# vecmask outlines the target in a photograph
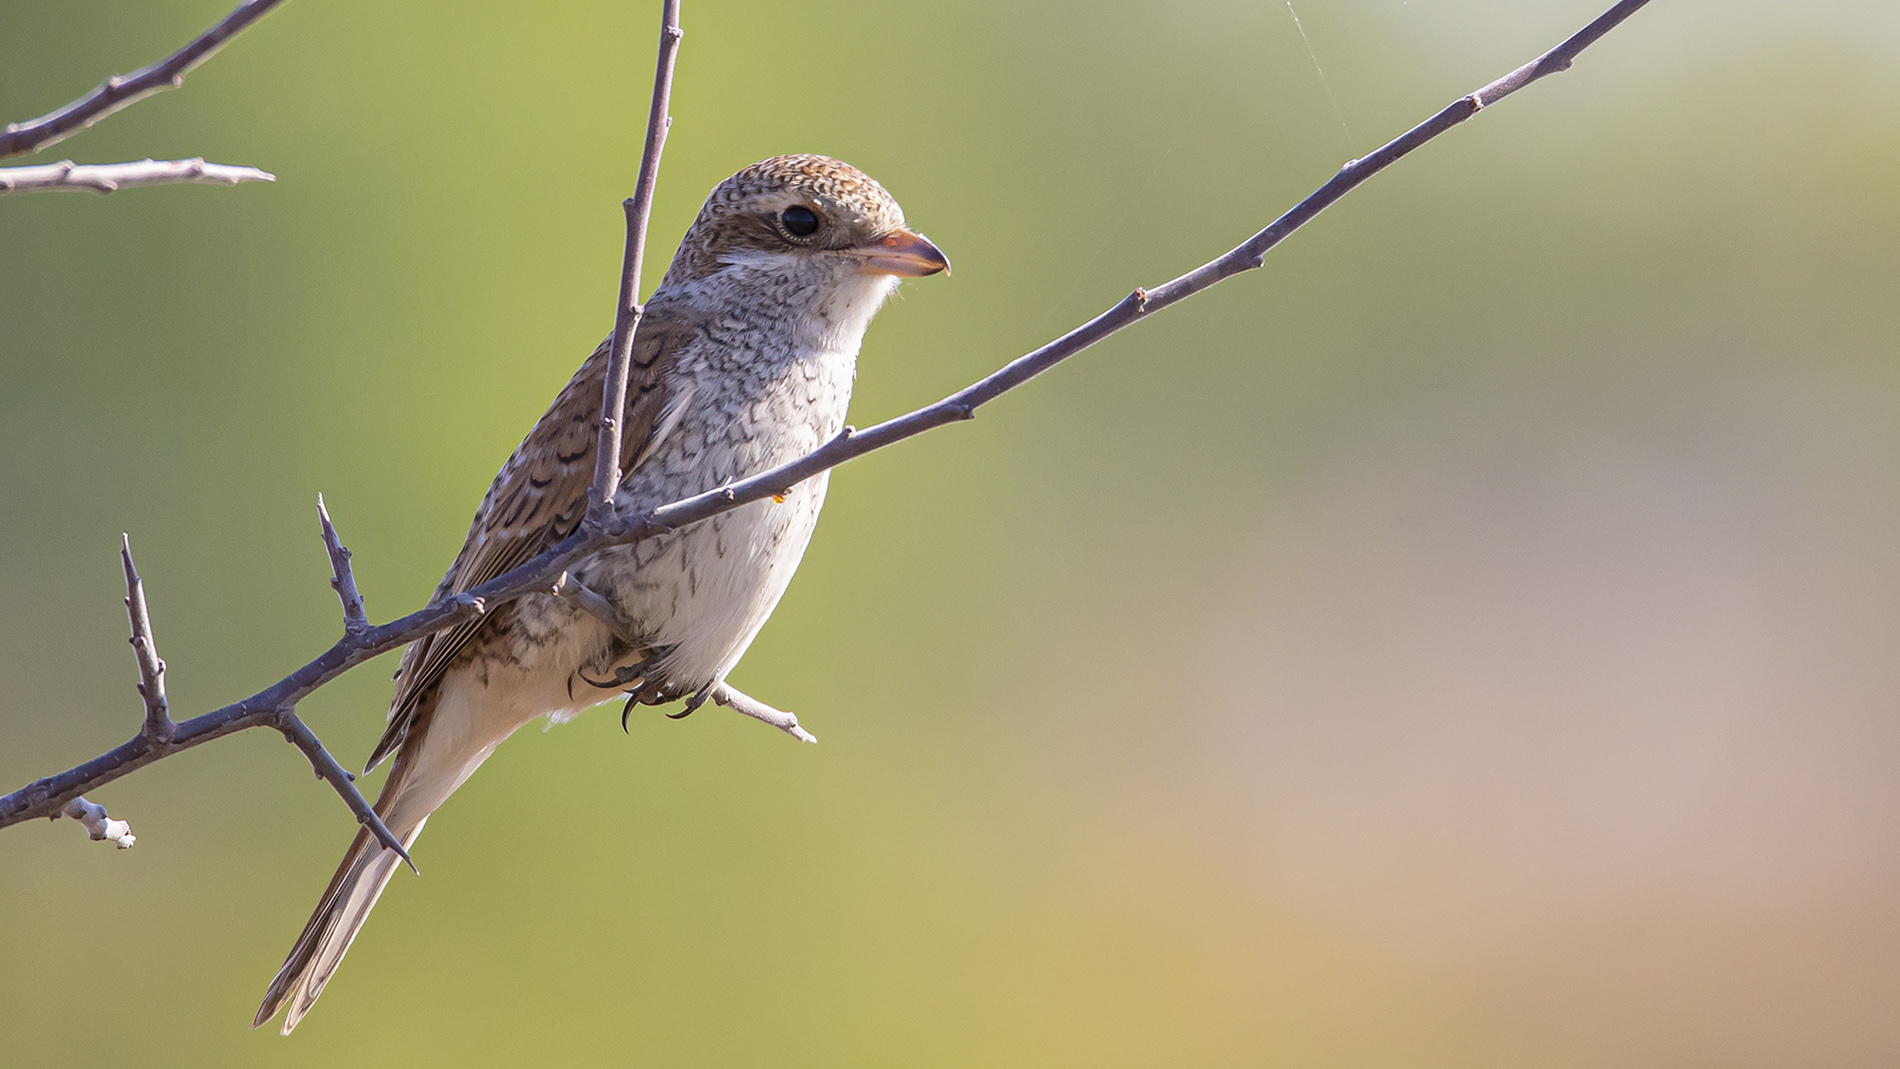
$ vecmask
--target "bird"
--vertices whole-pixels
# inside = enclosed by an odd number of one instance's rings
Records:
[[[647,305],[633,338],[616,509],[647,509],[728,484],[806,454],[843,431],[861,341],[873,317],[902,279],[950,272],[950,262],[932,242],[907,227],[901,207],[877,181],[849,164],[821,155],[787,155],[746,166],[712,189]],[[385,731],[364,770],[395,758],[374,809],[407,850],[432,815],[513,731],[540,717],[559,724],[624,693],[628,706],[688,699],[688,712],[723,682],[783,596],[816,526],[828,482],[823,473],[787,491],[642,542],[608,548],[569,566],[572,581],[609,602],[620,626],[553,594],[534,594],[494,607],[475,620],[417,640],[404,649]],[[611,336],[587,358],[493,480],[432,603],[452,598],[527,561],[573,532],[584,519],[593,472]],[[262,1001],[253,1029],[283,1013],[287,1036],[313,1008],[400,862],[400,855],[360,830]]]

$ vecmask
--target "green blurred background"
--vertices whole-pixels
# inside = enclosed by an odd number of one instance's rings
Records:
[[[799,578],[734,682],[801,715],[823,743],[809,748],[722,710],[523,731],[437,817],[313,1016],[290,1041],[244,1026],[353,830],[341,804],[276,736],[254,731],[174,758],[94,794],[141,837],[120,854],[61,821],[0,832],[0,1062],[78,1065],[1305,1066],[1873,1066],[1900,1060],[1900,278],[1900,12],[1884,0],[1658,0],[1558,78],[1538,84],[1376,179],[1242,277],[1121,335],[960,425],[848,466]],[[609,323],[650,75],[656,4],[300,0],[269,16],[189,80],[41,156],[97,162],[196,155],[275,171],[277,184],[0,199],[0,790],[69,766],[128,737],[138,718],[114,551],[131,531],[179,712],[198,712],[261,688],[327,645],[339,626],[312,509],[325,492],[378,619],[419,606],[451,557],[488,478]],[[1358,155],[1584,25],[1602,0],[1303,0],[1311,57],[1283,3],[691,3],[654,231],[660,263],[716,180],[769,154],[825,151],[880,177],[958,271],[906,286],[867,339],[853,419],[861,425],[933,399],[1112,303],[1231,247]],[[224,14],[223,2],[7,0],[0,8],[0,119],[31,118],[170,50]],[[380,732],[390,658],[323,690],[304,713],[347,764]]]

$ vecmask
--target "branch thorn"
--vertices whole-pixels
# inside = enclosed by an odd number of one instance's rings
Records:
[[[342,543],[332,521],[322,494],[319,492],[317,505],[321,535],[333,572],[330,585],[339,598],[343,612],[346,635],[355,636],[369,628],[364,601],[356,585],[351,564],[353,555]]]
[[[136,569],[129,545],[129,534],[122,534],[121,560],[127,589],[125,601],[131,632],[129,641],[134,650],[140,678],[136,687],[146,707],[140,734],[160,750],[167,747],[176,734],[177,725],[171,718],[164,684],[165,662],[157,655],[142,580]]]
[[[270,723],[306,756],[318,778],[328,781],[358,820],[385,849],[392,850],[419,876],[419,870],[400,839],[389,829],[380,816],[354,785],[354,776],[341,766],[322,744],[315,734],[296,714],[294,705],[278,707]]]

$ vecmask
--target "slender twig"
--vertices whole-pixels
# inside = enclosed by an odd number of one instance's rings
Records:
[[[585,526],[549,550],[504,575],[391,622],[346,636],[317,658],[255,696],[181,723],[168,753],[264,723],[280,706],[291,705],[356,665],[425,635],[474,619],[488,608],[526,594],[547,592],[573,561],[612,546],[635,543],[785,491],[792,485],[863,454],[947,423],[973,418],[976,408],[1120,329],[1235,274],[1260,266],[1267,251],[1372,175],[1442,133],[1535,80],[1567,68],[1578,53],[1648,2],[1623,0],[1563,45],[1450,106],[1367,157],[1349,163],[1320,189],[1235,249],[1153,290],[1137,290],[1098,317],[943,400],[861,432],[847,431],[807,456],[733,484],[642,513],[618,517],[604,528]],[[141,736],[77,767],[0,798],[0,827],[52,814],[74,797],[162,757]]]
[[[800,726],[795,714],[777,709],[746,695],[727,684],[721,683],[711,690],[710,697],[716,703],[769,724],[804,742],[817,743],[816,738]]]
[[[644,148],[634,196],[623,202],[627,231],[622,274],[600,416],[595,472],[586,513],[586,525],[594,530],[604,527],[612,518],[614,497],[620,481],[620,458],[624,428],[624,409],[629,382],[632,341],[645,306],[638,304],[646,237],[661,155],[672,120],[669,113],[671,88],[679,43],[683,35],[679,22],[680,0],[663,0],[659,51]]]
[[[234,185],[248,181],[275,181],[275,175],[255,168],[208,163],[201,158],[160,162],[149,158],[141,161],[116,164],[76,164],[70,159],[47,165],[0,168],[0,194],[67,190],[72,191],[109,193],[122,189],[165,184],[199,184]]]
[[[131,630],[130,643],[134,649],[140,677],[137,688],[143,699],[146,712],[141,734],[160,747],[170,744],[178,726],[170,717],[165,685],[166,664],[156,651],[142,580],[136,569],[129,545],[129,535],[122,534],[121,562],[127,587],[126,605]]]
[[[354,784],[354,776],[331,755],[312,731],[296,714],[293,707],[286,706],[278,711],[270,724],[307,757],[318,777],[328,782],[349,807],[359,823],[366,827],[385,848],[393,851],[419,875],[419,871],[400,840],[386,825]]]
[[[357,588],[351,565],[352,553],[341,544],[339,536],[333,524],[322,495],[319,492],[317,505],[321,534],[333,571],[332,588],[337,594],[341,603],[346,634],[357,634],[369,627],[365,603]]]
[[[41,150],[89,126],[108,115],[154,93],[181,86],[187,73],[216,53],[229,40],[283,0],[246,0],[217,24],[168,57],[125,76],[112,76],[81,98],[36,119],[8,124],[0,136],[0,158]]]

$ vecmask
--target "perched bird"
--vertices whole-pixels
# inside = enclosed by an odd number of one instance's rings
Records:
[[[794,459],[841,432],[860,345],[869,322],[901,278],[947,272],[950,264],[934,244],[906,228],[902,209],[876,181],[845,163],[815,154],[768,159],[738,172],[713,189],[648,304],[633,341],[618,507],[645,509],[705,491]],[[367,765],[396,758],[375,809],[407,847],[431,815],[515,729],[540,716],[560,723],[622,692],[645,704],[706,696],[737,663],[785,591],[813,532],[827,488],[822,475],[794,486],[781,500],[761,500],[649,541],[608,549],[569,568],[571,578],[618,609],[619,628],[552,595],[531,595],[493,609],[478,621],[417,640],[404,651],[386,731]],[[572,532],[583,518],[592,477],[608,347],[605,341],[585,362],[496,476],[435,599],[449,598],[525,562]],[[253,1028],[287,1010],[282,1031],[288,1035],[315,1003],[398,865],[399,857],[365,832],[358,834],[263,1001]]]

